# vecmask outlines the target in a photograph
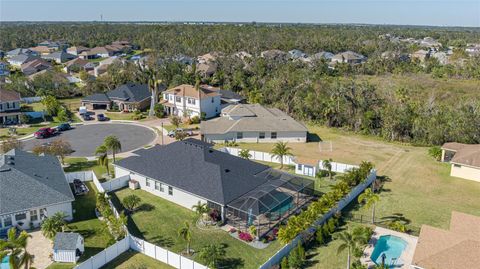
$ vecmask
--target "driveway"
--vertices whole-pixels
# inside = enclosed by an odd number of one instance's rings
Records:
[[[111,135],[117,136],[121,142],[122,148],[121,152],[128,152],[152,143],[156,140],[157,134],[150,128],[138,124],[116,123],[94,123],[92,124],[88,124],[75,126],[74,129],[63,132],[56,136],[45,139],[36,139],[34,138],[23,141],[24,149],[30,151],[36,145],[40,145],[60,138],[68,141],[71,145],[74,151],[70,156],[77,157],[87,157],[94,156],[95,148],[102,144],[105,137]]]

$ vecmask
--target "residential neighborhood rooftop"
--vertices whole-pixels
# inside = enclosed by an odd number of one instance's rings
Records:
[[[454,142],[445,143],[441,148],[444,149],[457,152],[450,161],[454,163],[471,166],[476,167],[480,167],[480,144],[466,144]]]
[[[76,250],[77,248],[77,242],[79,237],[81,237],[82,236],[78,233],[70,232],[58,232],[55,237],[53,248],[55,250]]]

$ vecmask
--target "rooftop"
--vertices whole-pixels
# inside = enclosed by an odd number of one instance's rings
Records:
[[[451,161],[453,163],[459,164],[476,167],[480,167],[480,144],[466,144],[454,142],[451,142],[443,144],[442,149],[456,152]]]
[[[15,101],[19,101],[21,98],[20,93],[13,91],[2,89],[0,89],[0,102]]]
[[[59,232],[55,236],[53,249],[56,250],[76,250],[78,238],[82,236],[81,235],[77,233],[69,232],[71,233]]]
[[[210,88],[206,85],[201,85],[198,92],[194,85],[183,84],[169,89],[164,92],[166,93],[173,94],[179,96],[184,96],[188,97],[197,98],[198,100],[199,95],[199,90],[200,91],[200,97],[201,99],[209,97],[217,96],[219,95],[218,90],[214,89],[215,88]]]

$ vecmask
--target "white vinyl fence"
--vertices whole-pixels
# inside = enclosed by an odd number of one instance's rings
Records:
[[[131,176],[128,175],[124,176],[117,178],[101,183],[102,189],[103,187],[104,192],[108,192],[122,188],[128,186],[128,183],[130,179],[130,177]]]
[[[366,181],[352,189],[350,193],[337,203],[337,206],[333,208],[316,221],[314,225],[308,229],[308,232],[312,233],[315,231],[315,227],[324,223],[331,217],[336,213],[342,210],[359,195],[369,186],[371,185],[376,178],[376,171],[372,170]],[[298,241],[303,239],[299,234],[293,241],[283,247],[269,259],[269,260],[259,267],[259,269],[268,269],[273,266],[279,264],[283,258],[289,254],[291,250],[297,246]]]
[[[279,158],[272,156],[272,154],[264,152],[249,150],[250,155],[252,160],[254,160],[275,163],[280,163]],[[360,166],[355,165],[345,164],[343,163],[331,162],[333,172],[344,173],[349,170],[353,168],[357,168]],[[231,155],[238,156],[241,149],[237,148],[229,147],[224,147],[217,150],[227,153]],[[283,163],[286,165],[296,165],[295,156],[283,156]],[[319,162],[318,168],[322,170],[326,170],[323,166],[322,159]]]
[[[42,97],[25,97],[21,98],[21,101],[28,104],[32,103],[39,102],[42,100]]]
[[[113,260],[120,255],[129,249],[130,249],[130,240],[129,236],[126,237],[105,249],[94,256],[91,257],[82,263],[75,267],[75,269],[96,269],[101,267]]]
[[[78,179],[84,182],[89,181],[93,181],[94,184],[99,192],[104,192],[102,193],[108,192],[122,188],[128,186],[128,182],[130,179],[129,175],[110,180],[102,183],[101,184],[96,175],[93,171],[81,171],[77,172],[73,172],[65,173],[66,178],[68,183],[73,183],[73,179]]]

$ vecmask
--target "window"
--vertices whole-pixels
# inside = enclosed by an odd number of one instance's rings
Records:
[[[0,104],[0,110],[3,110],[3,104]]]
[[[297,170],[302,170],[303,166],[302,164],[297,164]]]
[[[237,139],[243,139],[243,133],[241,132],[237,132]]]
[[[151,187],[151,183],[150,179],[147,178],[146,181],[146,185],[147,187]]]
[[[259,139],[265,139],[265,132],[260,132],[259,135]]]
[[[191,98],[188,98],[187,100],[188,104],[196,105],[195,104],[195,99]]]
[[[168,193],[169,195],[173,195],[173,187],[169,186],[168,187]]]
[[[7,105],[7,109],[11,108],[10,107],[10,103],[8,102],[5,104]]]
[[[175,101],[177,102],[181,102],[181,97],[177,96],[176,95]]]
[[[20,214],[16,214],[15,216],[15,220],[17,221],[21,221],[26,219],[26,213],[22,213]]]
[[[214,103],[214,98],[212,96],[211,103]]]
[[[41,209],[40,210],[40,219],[42,220],[46,218],[47,216],[47,212],[45,208]]]
[[[38,221],[38,219],[37,210],[31,210],[30,213],[30,221]]]
[[[163,192],[164,192],[164,185],[160,183],[160,191]]]
[[[276,139],[277,137],[277,132],[272,132],[271,135],[271,139]]]
[[[155,181],[155,190],[160,190],[160,187],[161,183],[157,181]]]
[[[11,216],[8,216],[3,219],[4,225],[4,227],[8,227],[12,226],[12,221]]]

